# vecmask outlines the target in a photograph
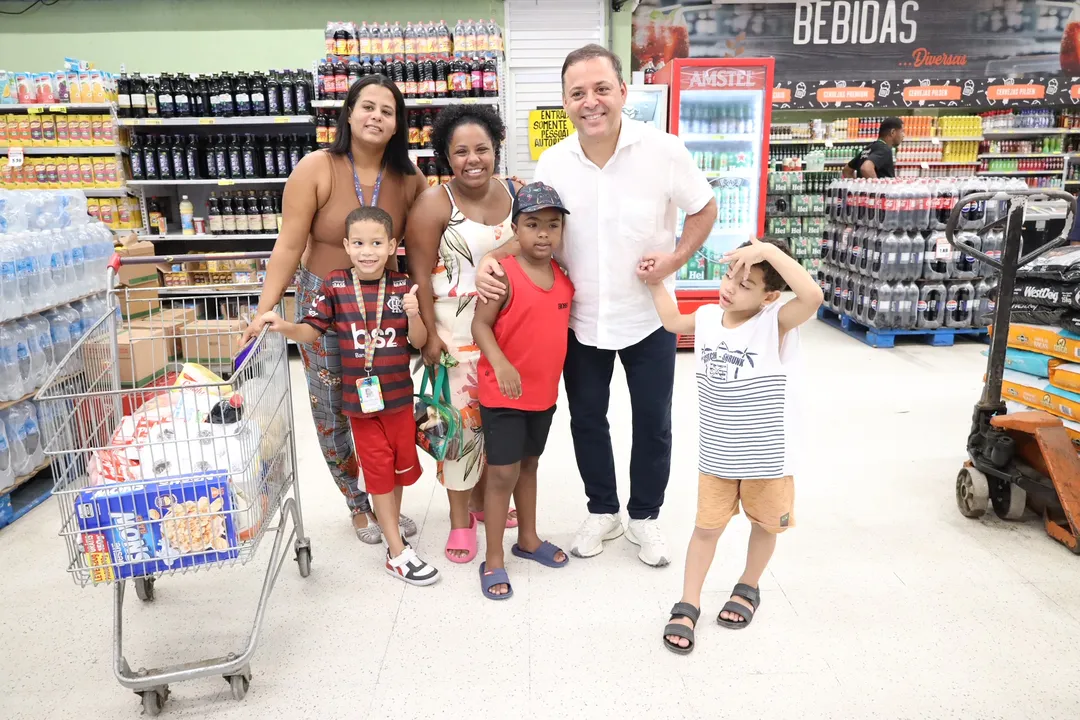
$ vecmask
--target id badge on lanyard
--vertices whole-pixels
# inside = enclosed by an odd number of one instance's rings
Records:
[[[353,161],[353,157],[350,150],[348,155],[354,178],[354,188],[360,206],[365,206],[365,199]],[[381,182],[383,178],[383,173],[381,169],[375,183],[371,206],[377,207],[381,188]]]
[[[381,327],[387,282],[385,273],[380,281],[377,297],[377,308],[374,328],[369,330],[366,315],[366,301],[361,283],[354,268],[352,273],[355,292],[357,297],[357,306],[364,326],[365,346],[365,367],[366,377],[357,380],[356,385],[363,413],[373,413],[381,411],[385,407],[381,390],[381,385],[377,375],[372,375],[376,345],[376,334]]]

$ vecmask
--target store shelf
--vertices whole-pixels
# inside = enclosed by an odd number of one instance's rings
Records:
[[[877,138],[867,137],[866,138],[848,139],[798,139],[784,140],[770,139],[770,145],[805,144],[810,145],[865,145],[874,142]],[[945,136],[919,137],[907,136],[903,143],[920,142],[940,143],[945,142],[968,142],[985,140],[983,136],[967,136],[949,137]]]
[[[52,460],[49,459],[26,474],[16,478],[13,485],[0,491],[0,496],[8,495],[37,476],[41,472],[50,466]]]
[[[1052,170],[998,171],[978,171],[976,174],[980,176],[1027,176],[1050,175],[1062,175],[1062,168]]]
[[[126,152],[124,148],[114,145],[108,146],[0,146],[0,155],[8,155],[12,147],[19,147],[24,155],[45,156],[101,155],[114,155]]]
[[[104,198],[115,198],[126,197],[128,193],[125,187],[100,188],[96,187],[77,187],[73,188],[61,188],[59,189],[81,190],[87,197]]]
[[[893,164],[897,167],[917,167],[928,166],[932,167],[937,166],[977,166],[982,163],[976,162],[960,162],[938,161],[897,161]],[[825,160],[825,166],[842,166],[848,164],[851,160]]]
[[[998,137],[1014,137],[1051,135],[1080,134],[1080,129],[1050,128],[1015,128],[1011,129],[984,130],[984,137],[988,139]]]
[[[501,102],[499,97],[470,97],[466,98],[405,98],[406,108],[441,107],[457,104],[497,105]],[[344,100],[316,100],[311,103],[313,108],[339,108]]]
[[[127,180],[127,186],[137,188],[142,187],[179,186],[202,186],[215,185],[220,186],[243,185],[274,184],[284,184],[288,178],[238,178],[236,179],[207,179],[185,180]]]
[[[7,112],[13,111],[44,112],[62,113],[73,112],[88,112],[92,111],[109,112],[114,106],[110,103],[96,103],[78,104],[64,103],[42,104],[0,104],[0,110]]]
[[[711,180],[713,179],[736,178],[742,179],[751,178],[758,178],[758,173],[752,168],[738,168],[724,171],[714,170],[708,170],[704,171],[707,178]]]
[[[694,143],[735,142],[757,142],[759,137],[755,134],[746,133],[742,134],[687,134],[678,136],[687,144]]]
[[[273,240],[277,238],[277,233],[260,233],[258,234],[247,233],[243,234],[234,234],[212,235],[208,234],[196,235],[171,234],[161,235],[145,235],[141,236],[143,239],[151,241],[162,241],[221,240],[251,240],[268,239]]]
[[[984,153],[977,156],[981,159],[998,159],[1021,158],[1056,158],[1066,156],[1062,153],[1008,153],[1004,154],[996,153]]]
[[[245,116],[223,117],[186,117],[164,118],[121,118],[117,120],[118,125],[126,127],[146,127],[201,126],[205,125],[217,126],[267,125],[278,124],[309,125],[315,123],[312,115],[298,115],[296,116]]]

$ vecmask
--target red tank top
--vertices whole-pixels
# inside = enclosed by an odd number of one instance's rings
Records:
[[[573,285],[556,263],[552,261],[555,280],[549,291],[538,287],[522,269],[515,258],[511,257],[502,263],[511,288],[510,301],[500,312],[493,327],[495,339],[508,360],[517,370],[521,378],[522,396],[516,399],[509,399],[500,392],[494,369],[486,356],[482,356],[478,364],[479,382],[479,402],[486,407],[539,411],[548,409],[557,403],[558,386],[566,354],[571,301],[574,293]]]

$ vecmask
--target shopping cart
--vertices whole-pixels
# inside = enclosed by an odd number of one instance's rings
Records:
[[[287,345],[283,336],[262,331],[240,363],[234,367],[241,329],[259,286],[194,286],[164,289],[114,288],[121,265],[209,261],[247,263],[269,255],[262,253],[203,256],[113,258],[108,269],[111,311],[87,328],[36,395],[55,481],[54,491],[69,556],[68,570],[78,585],[114,584],[114,671],[121,685],[140,695],[146,715],[160,714],[171,683],[214,675],[225,677],[236,700],[244,698],[251,679],[250,665],[269,597],[286,558],[293,555],[303,578],[310,573],[311,547],[304,532],[297,478]],[[241,653],[133,673],[123,653],[123,605],[127,581],[133,581],[138,598],[151,603],[157,577],[248,563],[266,531],[274,532],[273,551],[265,574],[250,637]]]

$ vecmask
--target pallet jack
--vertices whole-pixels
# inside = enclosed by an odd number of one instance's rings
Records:
[[[1009,333],[1010,313],[1017,271],[1044,253],[1065,244],[1076,214],[1077,200],[1073,195],[1056,189],[1035,189],[1023,191],[973,193],[962,198],[953,209],[945,230],[947,241],[958,251],[977,258],[999,272],[998,300],[994,314],[984,390],[974,409],[971,431],[967,443],[968,458],[956,479],[956,502],[961,513],[967,518],[980,518],[991,504],[998,518],[1019,520],[1028,508],[1041,515],[1048,535],[1080,555],[1080,459],[1060,419],[1042,411],[1028,411],[1008,414],[1002,396],[1002,384]],[[1021,257],[1023,226],[1028,205],[1061,200],[1067,205],[1065,227],[1059,237]],[[1007,207],[1007,211],[975,232],[981,236],[994,229],[1004,228],[1005,240],[1000,260],[992,258],[956,236],[963,209],[973,207]]]

